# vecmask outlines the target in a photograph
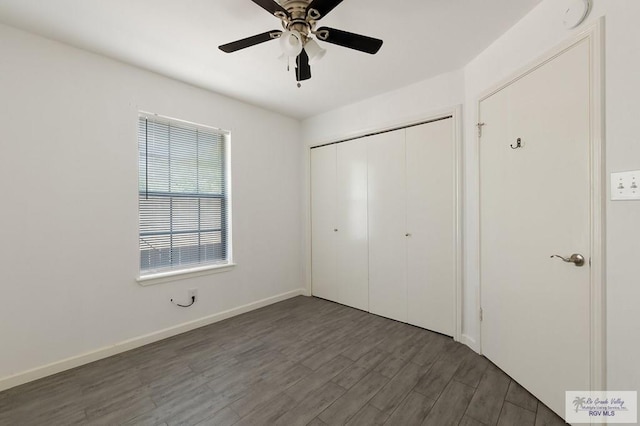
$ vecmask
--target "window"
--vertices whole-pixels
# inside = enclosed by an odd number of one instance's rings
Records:
[[[227,152],[228,134],[219,130],[149,114],[141,114],[139,118],[138,134],[139,154],[139,229],[140,277],[207,266],[229,264],[228,223],[229,201],[228,197]]]

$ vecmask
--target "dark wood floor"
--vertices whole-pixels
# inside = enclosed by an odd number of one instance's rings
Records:
[[[319,299],[298,297],[141,348],[0,393],[0,425],[70,425],[74,424],[189,425],[377,425],[560,425],[565,423],[485,358],[444,336]]]

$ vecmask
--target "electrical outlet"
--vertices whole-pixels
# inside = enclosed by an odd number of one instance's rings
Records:
[[[640,200],[640,171],[631,171],[627,172],[611,173],[611,200]]]
[[[189,299],[192,300],[194,299],[192,298],[197,298],[198,292],[199,291],[195,288],[191,289],[189,289],[188,294]]]

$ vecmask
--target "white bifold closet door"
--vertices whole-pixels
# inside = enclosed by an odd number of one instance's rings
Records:
[[[446,119],[406,129],[406,215],[407,241],[408,323],[453,336],[455,329],[455,288],[457,263],[456,248],[456,176],[455,149],[452,119]]]
[[[406,199],[405,130],[400,130],[367,137],[368,159],[369,271],[369,303],[371,312],[386,317],[404,322],[408,321],[407,306],[408,295],[407,290]]]
[[[336,237],[336,267],[338,291],[338,301],[343,304],[364,310],[369,310],[368,277],[367,178],[367,147],[364,138],[335,145],[337,152],[337,192],[336,218],[337,228]]]
[[[455,149],[451,118],[438,121],[370,137],[368,144],[369,248],[370,256],[370,312],[453,336],[455,329],[456,232]]]
[[[312,216],[311,221],[312,243],[312,292],[314,296],[338,302],[338,287],[337,282],[335,241],[336,237],[336,196],[337,186],[336,163],[336,145],[331,145],[311,150],[311,206]]]
[[[365,140],[353,141],[316,148],[311,151],[312,249],[312,291],[313,295],[364,310],[368,310],[368,250],[367,227],[367,156]]]

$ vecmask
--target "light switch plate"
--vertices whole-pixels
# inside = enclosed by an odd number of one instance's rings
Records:
[[[619,172],[611,174],[611,200],[640,200],[640,171],[631,171],[627,172]]]

